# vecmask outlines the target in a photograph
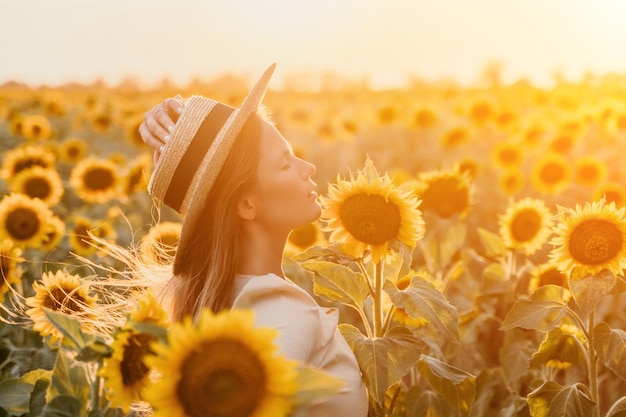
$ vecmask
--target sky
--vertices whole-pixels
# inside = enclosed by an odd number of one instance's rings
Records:
[[[228,73],[254,78],[273,61],[279,64],[272,82],[278,89],[287,78],[332,72],[348,79],[367,79],[373,88],[403,87],[412,76],[432,80],[452,79],[462,84],[476,83],[486,65],[496,62],[501,65],[503,81],[510,82],[525,78],[538,85],[550,85],[556,73],[570,80],[578,80],[587,72],[601,74],[609,72],[626,73],[626,0],[197,0],[0,0],[0,82],[17,81],[35,86],[43,84],[53,86],[69,81],[87,83],[101,79],[113,85],[131,77],[146,87],[167,77],[177,83],[184,83],[195,77],[209,79]]]

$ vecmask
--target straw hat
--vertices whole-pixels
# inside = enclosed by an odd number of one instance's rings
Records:
[[[151,176],[148,188],[150,194],[185,216],[177,251],[185,251],[191,240],[192,231],[188,230],[198,221],[205,201],[219,173],[236,138],[249,116],[255,113],[264,96],[271,77],[276,66],[275,62],[266,70],[237,109],[211,99],[200,96],[192,96],[187,102],[184,110],[177,121]]]

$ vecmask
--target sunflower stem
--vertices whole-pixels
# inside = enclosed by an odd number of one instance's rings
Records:
[[[100,411],[100,401],[101,381],[102,377],[98,376],[97,372],[96,370],[92,386],[91,395],[92,411],[95,410]],[[98,360],[98,370],[103,366],[103,360]]]
[[[365,277],[367,282],[370,295],[374,298],[374,289],[372,286],[371,282],[371,278],[364,266],[362,260],[363,259],[358,259],[357,262],[356,262],[360,270]]]
[[[387,332],[390,324],[392,316],[396,308],[393,304],[386,314],[385,317],[382,327],[382,333],[384,336]]]
[[[593,417],[599,417],[599,403],[598,392],[597,369],[597,356],[593,347],[593,329],[595,325],[595,311],[591,311],[588,321],[588,338],[589,372],[589,386],[592,402],[593,400],[595,404]]]
[[[375,285],[373,301],[373,309],[374,333],[374,337],[382,337],[382,322],[383,318],[382,305],[382,289],[383,261],[379,260],[374,266],[375,270]]]

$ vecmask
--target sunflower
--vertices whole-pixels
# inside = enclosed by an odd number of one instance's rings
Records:
[[[318,222],[312,222],[294,229],[289,235],[288,240],[288,244],[293,246],[298,250],[302,251],[312,246],[318,245],[323,242],[323,236],[320,226]]]
[[[79,162],[74,168],[71,173],[70,180],[70,184],[75,190],[77,195],[85,201],[92,203],[105,203],[117,196],[120,183],[117,165],[110,160],[97,158],[88,158]]]
[[[56,157],[53,151],[47,148],[31,145],[32,146],[27,146],[16,148],[7,152],[5,155],[0,172],[0,176],[4,179],[9,180],[19,173],[23,170],[36,166],[39,166],[46,169],[54,167]]]
[[[83,139],[75,137],[71,137],[66,139],[58,145],[57,150],[58,155],[59,159],[67,163],[76,163],[84,159],[87,155],[88,149],[88,145]]]
[[[441,147],[445,149],[449,149],[454,148],[462,144],[467,142],[469,139],[469,131],[464,127],[455,127],[447,131],[441,136],[440,141]]]
[[[62,333],[47,319],[44,308],[68,315],[80,321],[82,329],[90,332],[91,328],[90,324],[99,317],[93,312],[98,298],[89,294],[89,285],[77,275],[70,274],[59,269],[56,273],[48,272],[43,273],[41,281],[33,282],[35,295],[26,299],[26,306],[32,307],[25,312],[33,320],[33,329],[43,336],[50,336],[50,342],[53,343],[62,338]]]
[[[24,194],[31,198],[37,198],[41,200],[49,206],[53,206],[60,201],[64,191],[63,182],[58,172],[54,169],[45,169],[39,166],[35,166],[21,171],[10,181],[10,190],[14,193]]]
[[[23,117],[22,123],[21,132],[24,138],[31,140],[46,140],[50,138],[52,134],[52,127],[49,121],[45,116],[41,115],[32,115]]]
[[[595,186],[605,181],[608,174],[608,169],[605,162],[592,156],[584,156],[576,159],[574,166],[574,180],[579,184],[586,186]]]
[[[561,271],[559,269],[557,265],[551,262],[545,262],[534,267],[530,274],[530,278],[528,286],[529,293],[534,293],[539,288],[546,285],[557,285],[567,290],[564,292],[567,294],[565,302],[571,295],[569,291],[568,280],[567,276]]]
[[[150,171],[152,166],[152,156],[146,153],[144,153],[135,158],[122,180],[122,191],[124,195],[129,195],[138,191],[144,191],[148,183],[148,179],[150,175]]]
[[[481,169],[479,162],[473,158],[467,157],[458,163],[459,171],[466,174],[471,179],[475,178],[478,174]]]
[[[537,160],[531,172],[531,182],[536,190],[548,194],[557,194],[566,190],[570,184],[572,174],[570,165],[567,159],[559,155],[553,153],[549,153]]]
[[[60,243],[65,233],[65,223],[62,219],[55,215],[48,219],[49,230],[41,243],[40,249],[43,251],[49,251],[59,246]]]
[[[182,223],[168,222],[162,222],[154,225],[142,239],[139,247],[142,258],[145,262],[160,264],[170,264],[174,259],[182,227]]]
[[[152,289],[148,289],[136,297],[136,307],[130,312],[128,321],[131,325],[134,323],[148,323],[155,324],[162,327],[166,327],[170,324],[167,312],[157,300]]]
[[[155,336],[144,332],[138,332],[129,327],[117,332],[111,345],[112,355],[104,360],[103,365],[98,371],[98,375],[106,380],[106,386],[109,398],[112,406],[121,408],[128,413],[133,402],[142,401],[142,391],[150,382],[150,369],[145,362],[147,355],[154,354],[150,345],[158,340]]]
[[[423,108],[416,111],[414,117],[414,123],[416,127],[423,128],[429,128],[437,124],[438,120],[437,114],[433,110],[429,108]]]
[[[421,209],[425,212],[431,212],[442,218],[446,219],[456,216],[464,217],[468,213],[471,202],[472,193],[471,182],[468,175],[460,170],[457,165],[451,169],[425,172],[419,174],[415,192],[422,200]]]
[[[491,150],[491,155],[494,165],[501,168],[509,169],[520,166],[523,160],[523,153],[520,145],[516,143],[508,141],[503,141],[495,144]]]
[[[146,362],[160,373],[161,378],[146,388],[144,398],[155,408],[155,417],[197,417],[201,416],[230,417],[286,417],[292,408],[292,397],[297,391],[297,362],[279,356],[273,341],[277,334],[277,330],[266,328],[255,328],[253,312],[248,310],[234,310],[214,314],[209,310],[204,310],[196,327],[190,318],[172,326],[168,335],[169,346],[159,343],[152,346],[159,356],[147,357]]]
[[[20,256],[23,254],[21,249],[15,246],[11,240],[6,239],[1,241],[0,242],[0,277],[3,281],[0,281],[0,302],[2,301],[10,286],[19,282],[23,271],[18,265],[26,260]]]
[[[621,183],[613,182],[608,182],[603,185],[595,189],[593,193],[593,200],[596,201],[603,199],[608,203],[614,202],[617,207],[621,207],[626,206],[626,190]]]
[[[115,231],[109,223],[105,221],[95,221],[83,216],[77,216],[72,219],[73,226],[68,232],[70,245],[77,254],[84,256],[89,256],[94,254],[98,251],[97,246],[91,235],[101,239],[110,240],[115,240]]]
[[[11,239],[16,245],[26,247],[37,247],[46,239],[46,235],[50,230],[49,222],[53,214],[52,212],[44,202],[38,199],[33,199],[21,194],[11,194],[5,196],[0,202],[0,239]]]
[[[393,240],[398,240],[413,248],[418,240],[424,236],[424,223],[421,212],[418,208],[420,202],[416,196],[400,188],[394,187],[388,175],[380,176],[371,159],[367,158],[364,169],[357,172],[356,177],[351,174],[349,180],[338,179],[337,183],[329,186],[328,197],[320,197],[323,208],[322,217],[328,224],[324,230],[332,232],[329,238],[330,242],[340,242],[347,253],[356,257],[362,257],[366,250],[370,249],[374,263],[380,261],[386,254],[389,245]]]
[[[574,146],[576,139],[573,135],[566,133],[561,133],[552,140],[549,145],[550,150],[556,153],[561,154],[567,154]]]
[[[515,194],[521,190],[524,185],[525,178],[521,170],[517,168],[512,168],[506,170],[498,179],[498,184],[501,191],[506,195],[510,196]]]
[[[470,108],[468,116],[475,124],[481,125],[489,121],[493,116],[494,112],[493,105],[489,102],[485,100],[479,100],[474,102]]]
[[[542,247],[549,237],[551,233],[551,229],[553,225],[551,213],[542,200],[528,197],[511,204],[499,219],[499,231],[507,247],[518,250],[522,250],[528,256],[533,254]]]
[[[561,271],[569,275],[574,267],[580,267],[590,274],[596,274],[605,268],[616,275],[620,275],[626,266],[626,222],[624,215],[626,208],[617,209],[614,202],[608,203],[601,201],[587,202],[583,207],[577,204],[574,209],[559,207],[558,223],[554,230],[556,235],[550,242],[555,246],[550,253],[550,258],[556,263]]]

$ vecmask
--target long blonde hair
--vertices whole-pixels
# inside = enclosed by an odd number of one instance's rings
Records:
[[[166,287],[167,297],[170,301],[171,319],[176,322],[189,315],[196,317],[203,308],[207,307],[217,313],[230,305],[236,267],[236,258],[240,233],[240,219],[237,213],[237,205],[242,194],[252,183],[258,166],[260,145],[261,125],[264,121],[258,115],[253,115],[246,122],[236,140],[205,202],[198,201],[193,204],[203,204],[202,222],[194,227],[195,232],[194,241],[189,251],[177,254],[173,267],[173,277]]]

